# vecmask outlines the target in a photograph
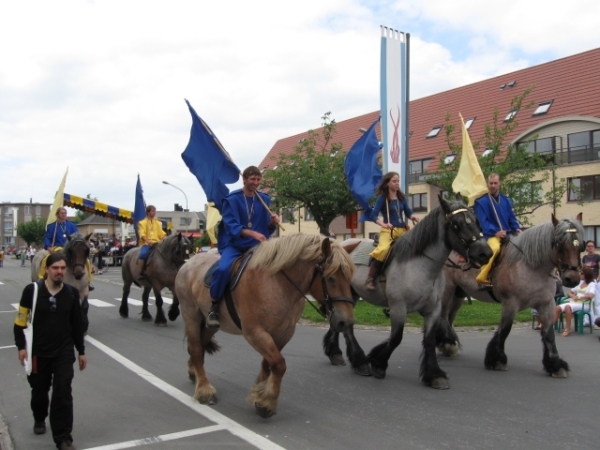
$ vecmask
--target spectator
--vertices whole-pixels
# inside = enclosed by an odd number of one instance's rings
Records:
[[[595,241],[589,239],[586,243],[586,247],[585,249],[587,253],[582,257],[582,264],[591,267],[593,271],[594,275],[594,280],[598,281],[599,276],[600,260],[600,256],[595,251],[596,246]]]
[[[0,250],[0,267],[3,267],[4,263],[4,256],[5,252],[4,251],[4,247],[1,247]]]
[[[592,267],[584,266],[580,272],[581,280],[579,285],[573,288],[568,292],[569,302],[556,306],[554,320],[555,324],[558,320],[561,313],[564,313],[566,322],[564,331],[561,336],[565,337],[570,335],[572,332],[571,327],[572,313],[581,310],[583,307],[583,301],[587,299],[594,299],[595,295],[596,284],[593,277],[593,272]]]

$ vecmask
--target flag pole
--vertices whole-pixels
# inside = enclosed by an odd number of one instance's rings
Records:
[[[219,148],[230,162],[234,164],[235,164],[232,159],[228,152],[225,150],[218,139],[218,138],[214,137],[214,140]],[[256,195],[261,203],[272,217],[274,214],[266,204],[260,195]],[[282,223],[277,223],[278,227],[285,232],[285,228],[280,224]],[[241,171],[240,174],[243,179],[243,175]],[[201,118],[202,122],[204,126],[204,123]]]

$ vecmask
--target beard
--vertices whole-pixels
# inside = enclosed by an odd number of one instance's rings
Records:
[[[49,283],[51,287],[58,288],[59,288],[62,286],[63,280],[62,282],[62,277],[58,277],[55,279],[48,278]]]

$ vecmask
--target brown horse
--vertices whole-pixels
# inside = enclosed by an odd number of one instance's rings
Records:
[[[63,281],[77,289],[79,293],[83,320],[84,332],[88,330],[89,324],[88,314],[89,306],[88,302],[89,288],[89,283],[86,266],[90,251],[88,241],[92,233],[85,236],[79,233],[72,235],[67,235],[67,241],[62,251],[65,254],[67,262],[67,269]],[[36,253],[32,261],[31,270],[31,277],[32,281],[38,281],[40,266],[45,257],[50,254],[47,250],[43,250]]]
[[[166,287],[174,291],[175,278],[179,269],[189,257],[191,246],[190,240],[178,233],[167,237],[155,245],[148,257],[145,279],[139,280],[140,271],[137,264],[140,248],[136,248],[127,252],[122,263],[122,276],[124,283],[122,301],[119,311],[121,317],[128,318],[128,298],[131,286],[134,283],[143,289],[142,298],[143,305],[141,313],[143,321],[153,321],[148,308],[148,302],[150,290],[154,292],[157,311],[155,325],[160,326],[167,326],[167,321],[163,309],[163,300],[161,294],[161,290]],[[175,294],[169,313],[169,319],[175,320],[179,312],[177,296]]]
[[[535,226],[506,241],[491,273],[493,288],[491,292],[483,289],[476,282],[477,269],[464,271],[446,266],[444,272],[446,281],[442,299],[442,314],[437,336],[437,345],[440,351],[447,356],[456,356],[460,344],[452,324],[467,295],[482,301],[492,303],[497,302],[502,304],[502,313],[500,325],[487,347],[484,364],[487,369],[496,370],[507,370],[507,357],[504,350],[506,341],[517,313],[529,307],[535,308],[539,313],[543,326],[541,332],[543,347],[543,365],[546,372],[556,378],[566,378],[569,367],[567,363],[559,357],[555,342],[553,319],[555,305],[554,298],[556,286],[554,271],[558,269],[564,287],[575,287],[580,279],[578,272],[581,266],[580,254],[583,250],[584,234],[580,216],[574,221],[563,219],[558,221],[552,214],[552,221]]]
[[[354,324],[353,305],[350,284],[354,271],[354,265],[348,254],[336,243],[325,237],[298,233],[266,241],[255,247],[254,252],[231,295],[242,329],[235,324],[223,299],[220,310],[220,330],[231,334],[242,335],[263,357],[259,375],[248,397],[261,417],[267,418],[275,414],[282,380],[286,369],[286,363],[281,351],[292,337],[305,305],[304,294],[309,292],[326,307],[332,327],[341,332]],[[182,268],[176,277],[175,290],[179,300],[187,337],[189,354],[188,371],[190,378],[197,380],[194,396],[200,403],[211,405],[217,402],[216,391],[207,378],[204,367],[205,352],[211,354],[220,349],[212,337],[219,330],[205,327],[206,316],[211,305],[210,289],[204,285],[204,275],[220,257],[210,253],[200,253],[191,258]]]

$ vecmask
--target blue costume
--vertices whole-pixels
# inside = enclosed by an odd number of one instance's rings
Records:
[[[408,218],[412,217],[414,213],[411,209],[406,200],[406,198],[402,201],[395,199],[387,202],[389,205],[389,219],[388,216],[388,207],[386,204],[386,198],[383,196],[378,196],[370,217],[371,221],[376,222],[380,213],[383,215],[383,219],[385,223],[390,223],[395,227],[405,227],[406,223],[403,219],[402,214],[404,211],[404,216]]]
[[[251,237],[241,235],[243,229],[250,229],[262,234],[267,238],[276,230],[276,226],[269,226],[271,216],[259,200],[253,197],[246,197],[242,189],[231,192],[224,200],[222,206],[222,219],[218,231],[218,249],[221,256],[218,266],[213,273],[210,291],[213,300],[220,300],[223,296],[230,278],[230,270],[233,263],[242,253],[259,244],[257,240]],[[268,207],[270,203],[270,196],[257,191],[255,195],[260,195]]]
[[[52,247],[64,247],[68,240],[67,235],[71,236],[79,232],[75,223],[69,221],[61,222],[56,221],[47,226],[44,242],[44,249],[48,249]]]
[[[485,238],[488,239],[493,236],[502,229],[509,234],[513,234],[521,227],[515,216],[511,200],[500,193],[497,198],[492,199],[492,195],[484,195],[476,200],[474,206],[475,212],[479,220]],[[500,221],[501,229],[498,223],[498,219]]]

